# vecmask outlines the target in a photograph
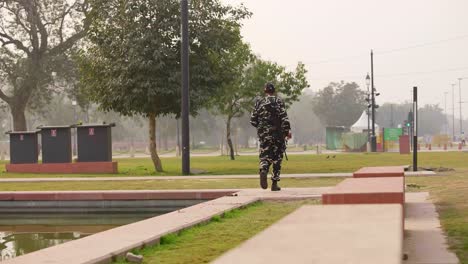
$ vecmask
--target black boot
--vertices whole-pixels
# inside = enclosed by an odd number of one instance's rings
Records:
[[[268,171],[264,170],[265,169],[260,169],[260,185],[262,189],[267,189],[268,187],[268,178],[267,180]]]
[[[281,189],[278,185],[278,181],[273,180],[272,182],[271,191],[280,191]]]

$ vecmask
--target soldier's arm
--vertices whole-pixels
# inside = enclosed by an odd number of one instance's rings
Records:
[[[288,134],[291,128],[290,126],[290,122],[287,114],[286,109],[284,102],[280,99],[278,99],[278,103],[279,109],[278,108],[279,117],[281,121],[281,126],[282,130],[286,136]]]
[[[257,100],[255,104],[254,108],[251,115],[250,121],[251,125],[257,128],[258,126],[258,105],[259,101]]]

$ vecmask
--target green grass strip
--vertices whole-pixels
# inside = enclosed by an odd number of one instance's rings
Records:
[[[404,165],[412,163],[412,155],[401,155],[398,153],[356,153],[354,154],[337,154],[330,155],[326,154],[320,155],[311,154],[305,155],[289,155],[289,161],[283,161],[282,173],[288,174],[301,173],[352,172],[364,166],[375,166]],[[253,156],[238,156],[233,162],[227,156],[207,157],[199,157],[195,156],[191,157],[191,168],[199,170],[205,175],[213,175],[258,174],[258,156]],[[161,158],[163,164],[164,172],[156,172],[150,158],[129,158],[115,159],[118,163],[119,173],[115,175],[111,174],[74,174],[73,177],[107,177],[130,176],[156,176],[181,175],[181,158]],[[418,155],[420,166],[442,166],[454,168],[461,167],[468,167],[467,159],[468,153],[458,152],[423,152]],[[21,177],[25,178],[44,177],[65,177],[71,175],[61,174],[36,174],[8,173],[0,169],[0,177],[3,178]],[[5,164],[7,161],[1,161],[0,164]]]
[[[160,244],[155,246],[134,251],[134,253],[144,255],[144,263],[187,264],[207,263],[215,259],[224,253],[233,248],[262,231],[280,219],[289,214],[304,204],[316,204],[318,200],[306,200],[304,201],[282,202],[261,202],[255,203],[243,209],[238,209],[228,212],[222,217],[214,217],[209,223],[193,227],[182,231],[178,234],[171,234],[161,238]],[[115,263],[128,263],[121,259]]]

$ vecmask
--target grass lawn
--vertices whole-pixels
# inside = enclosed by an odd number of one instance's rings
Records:
[[[282,173],[312,173],[335,172],[352,172],[364,166],[402,165],[411,164],[411,156],[394,153],[380,153],[376,154],[337,154],[334,159],[331,154],[327,160],[327,155],[289,155],[289,161],[284,160]],[[229,157],[223,156],[215,157],[191,157],[191,168],[202,170],[204,175],[241,174],[256,174],[258,171],[258,156],[239,156],[233,161],[229,160]],[[128,158],[124,159],[117,159],[119,168],[119,174],[115,175],[109,174],[74,174],[73,177],[97,177],[140,176],[157,176],[180,175],[181,171],[181,160],[178,158],[162,158],[164,172],[160,173],[156,173],[149,158]],[[420,153],[419,158],[419,166],[435,166],[458,167],[467,162],[468,157],[468,153],[452,152],[445,153],[439,152],[434,152],[430,153]],[[0,178],[23,177],[66,177],[71,175],[57,174],[28,174],[6,173],[4,169],[0,171]]]
[[[144,256],[144,263],[186,264],[207,263],[213,260],[227,251],[235,247],[263,230],[272,224],[293,211],[302,205],[318,203],[316,199],[306,201],[282,202],[258,202],[243,209],[239,209],[226,213],[224,217],[217,217],[207,224],[194,227],[183,231],[179,235],[175,234],[166,236],[161,239],[161,244],[138,251],[133,252]],[[128,263],[120,259],[117,263]]]

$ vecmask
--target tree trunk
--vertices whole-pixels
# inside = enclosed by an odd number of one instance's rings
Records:
[[[25,115],[25,106],[21,105],[16,105],[14,106],[10,105],[11,112],[13,120],[13,130],[16,131],[27,131],[27,125]]]
[[[168,151],[169,149],[168,142],[169,138],[168,140],[168,135],[166,132],[163,138],[163,147],[164,151]]]
[[[222,157],[224,154],[224,131],[222,131],[221,134],[220,147],[220,151]]]
[[[236,131],[234,136],[234,140],[235,154],[237,156],[239,156],[238,151],[239,146],[238,141],[238,131]]]
[[[246,131],[243,131],[242,135],[241,133],[241,142],[238,144],[245,148],[249,148],[249,136],[247,132]]]
[[[149,149],[154,166],[156,171],[158,172],[162,172],[163,170],[161,161],[157,153],[156,138],[156,116],[154,113],[150,113],[152,114],[149,114]]]
[[[234,150],[232,141],[231,136],[231,124],[232,116],[228,116],[228,118],[226,124],[226,135],[227,143],[229,148],[230,158],[231,160],[235,160]]]

